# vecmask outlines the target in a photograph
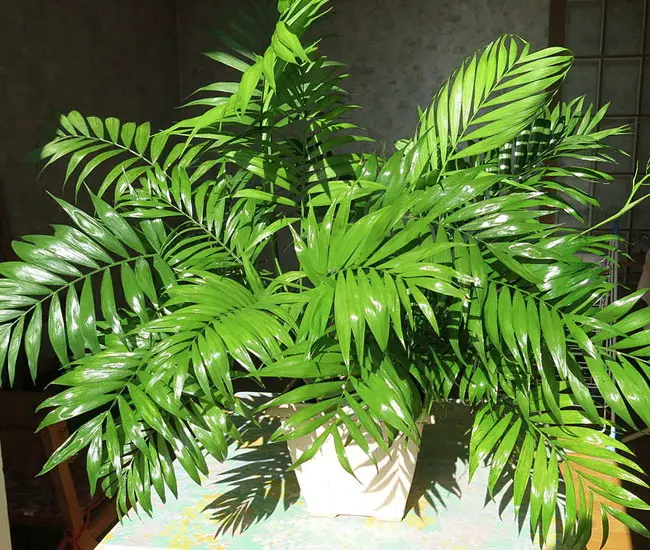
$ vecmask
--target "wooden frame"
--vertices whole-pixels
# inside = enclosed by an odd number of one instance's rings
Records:
[[[71,468],[71,460],[53,469],[49,475],[53,485],[58,509],[61,516],[60,526],[66,530],[64,540],[68,542],[68,546],[76,550],[91,550],[97,546],[101,536],[118,520],[114,503],[107,499],[94,502],[91,510],[85,509],[80,501]],[[65,442],[69,434],[67,424],[60,423],[44,428],[37,436],[34,432],[43,415],[36,413],[36,407],[49,395],[44,392],[25,392],[17,390],[0,390],[0,439],[3,431],[24,431],[25,435],[37,438],[43,449],[43,458],[47,457]],[[39,521],[38,516],[21,518],[10,516],[10,521],[17,524],[52,526],[52,520]]]

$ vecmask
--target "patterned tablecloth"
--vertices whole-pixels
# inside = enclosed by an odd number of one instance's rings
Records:
[[[218,550],[278,549],[283,550],[352,549],[356,550],[429,549],[531,550],[540,547],[530,543],[527,524],[519,534],[511,503],[500,497],[486,504],[487,470],[479,469],[470,484],[468,477],[466,431],[471,423],[466,411],[459,407],[449,411],[433,425],[426,426],[414,481],[405,518],[401,523],[386,523],[363,517],[309,518],[294,475],[284,471],[290,459],[285,444],[264,444],[266,430],[253,435],[249,446],[233,451],[232,457],[223,464],[209,462],[210,474],[201,487],[194,484],[183,471],[178,470],[179,498],[156,503],[153,517],[131,515],[113,529],[99,546],[97,550]],[[509,494],[505,486],[501,495]]]

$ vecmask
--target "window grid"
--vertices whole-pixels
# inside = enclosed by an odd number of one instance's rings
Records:
[[[572,7],[599,9],[599,28],[597,40],[597,51],[587,51],[575,56],[576,64],[594,62],[596,66],[595,89],[582,90],[582,93],[592,93],[597,105],[601,105],[609,99],[604,96],[603,84],[607,74],[614,67],[636,61],[638,82],[634,99],[634,110],[630,112],[614,113],[604,118],[603,123],[620,121],[633,124],[631,155],[632,166],[639,166],[639,170],[645,172],[645,165],[647,158],[640,159],[641,138],[639,133],[646,129],[648,139],[650,136],[650,102],[646,98],[647,106],[643,105],[644,92],[650,95],[650,89],[644,89],[645,65],[650,62],[650,51],[648,51],[648,12],[650,0],[642,0],[642,17],[639,49],[630,53],[616,54],[609,53],[607,40],[608,26],[617,23],[612,18],[613,12],[608,12],[608,8],[619,7],[614,3],[622,0],[567,0],[551,14],[549,34],[553,36],[559,32],[567,45],[579,38],[571,34],[577,28],[569,23],[570,11]],[[637,263],[628,263],[621,269],[620,278],[622,283],[627,286],[635,287],[640,275],[641,267],[638,262],[643,260],[639,243],[650,240],[650,216],[646,215],[639,217],[633,210],[626,219],[621,220],[619,232],[627,244],[627,251]],[[628,170],[612,173],[617,178],[627,180],[627,193],[631,190],[630,184],[636,173]],[[585,214],[589,225],[593,225],[596,221],[597,212],[590,206]],[[589,191],[593,195],[598,187],[593,183],[589,183]],[[648,149],[643,156],[650,154],[650,139],[647,140]],[[644,209],[650,209],[650,203],[639,206]],[[562,99],[572,99],[570,96]]]

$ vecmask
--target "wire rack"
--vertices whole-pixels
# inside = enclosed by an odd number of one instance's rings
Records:
[[[598,263],[603,266],[607,275],[608,282],[611,283],[609,292],[603,295],[595,305],[601,309],[618,299],[619,289],[619,261],[621,241],[617,238],[620,230],[616,224],[613,229],[614,238],[609,241],[609,254],[604,257],[586,255],[582,258],[586,261],[593,261]],[[597,409],[600,415],[613,423],[615,420],[615,416],[613,412],[605,403],[586,365],[586,362],[579,352],[575,354],[582,369],[585,382],[594,400]],[[607,348],[614,343],[615,338],[605,340],[604,344]],[[610,435],[615,436],[615,428],[604,428]]]

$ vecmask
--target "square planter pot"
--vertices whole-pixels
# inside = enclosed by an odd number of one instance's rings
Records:
[[[296,469],[297,478],[310,515],[318,517],[334,517],[338,515],[370,516],[384,521],[402,521],[415,470],[419,449],[418,445],[402,436],[397,439],[386,453],[368,436],[369,446],[376,461],[376,466],[354,441],[346,447],[346,455],[357,479],[344,470],[337,457],[333,437],[329,436],[313,458]],[[292,462],[296,462],[302,454],[329,425],[325,424],[312,433],[287,442]],[[280,406],[268,410],[267,415],[286,418],[298,409],[293,406]],[[419,423],[418,428],[422,434],[423,423]],[[343,438],[347,438],[347,433],[341,432]]]

